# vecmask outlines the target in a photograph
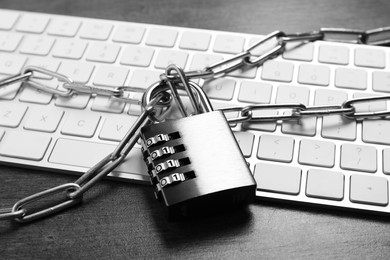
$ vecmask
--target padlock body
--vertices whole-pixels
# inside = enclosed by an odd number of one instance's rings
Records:
[[[147,164],[152,183],[156,189],[156,197],[162,200],[168,208],[171,216],[183,216],[196,214],[200,211],[250,203],[255,197],[256,183],[243,156],[235,138],[223,113],[219,111],[206,113],[184,118],[146,126],[140,131],[143,142],[144,159]]]

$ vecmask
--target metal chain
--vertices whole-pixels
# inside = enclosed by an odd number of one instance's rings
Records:
[[[121,141],[113,152],[104,158],[80,177],[75,183],[67,183],[35,194],[18,201],[12,208],[0,209],[0,220],[11,219],[21,222],[31,221],[59,211],[71,206],[81,201],[83,194],[97,182],[117,167],[125,158],[139,138],[139,128],[151,121],[161,120],[169,110],[173,95],[179,103],[179,108],[183,108],[175,89],[172,85],[178,83],[185,87],[191,95],[188,79],[208,79],[221,77],[231,72],[245,67],[260,66],[266,61],[275,57],[285,51],[286,44],[290,42],[304,42],[322,40],[374,45],[390,45],[389,31],[390,27],[383,27],[366,31],[336,28],[322,28],[317,31],[305,33],[286,34],[281,31],[275,31],[252,45],[242,52],[229,58],[206,67],[202,70],[185,72],[177,66],[173,65],[169,66],[165,73],[161,75],[161,81],[148,88],[147,93],[140,93],[145,90],[122,86],[111,88],[105,88],[75,83],[72,79],[64,75],[34,66],[26,66],[20,74],[9,77],[0,81],[0,88],[23,80],[36,89],[55,95],[69,97],[76,93],[84,93],[96,96],[100,95],[107,96],[128,103],[141,104],[140,98],[130,95],[138,92],[143,95],[143,111],[133,126]],[[227,119],[232,123],[287,120],[298,119],[309,116],[319,116],[331,114],[339,114],[347,118],[358,120],[369,118],[379,118],[390,115],[388,110],[373,112],[368,111],[356,112],[356,104],[381,100],[390,100],[390,96],[384,96],[353,99],[349,100],[338,106],[306,106],[302,104],[270,104],[252,105],[240,107],[234,107],[219,109],[225,112],[235,111],[239,113],[238,117]],[[37,212],[30,213],[25,206],[41,199],[61,192],[65,193],[65,201]],[[62,82],[62,89],[54,89],[34,80],[32,75],[36,72],[46,74]],[[257,48],[262,47],[270,41],[276,42],[274,46],[259,56],[254,54]],[[267,115],[255,116],[255,112],[260,110],[277,111],[276,115]],[[160,109],[160,116],[155,115],[157,109]],[[181,113],[186,116],[185,109],[180,109]],[[172,95],[166,90],[168,84]],[[148,102],[145,102],[145,96],[149,97]],[[196,110],[196,104],[192,104]]]

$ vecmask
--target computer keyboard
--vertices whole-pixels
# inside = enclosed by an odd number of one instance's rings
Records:
[[[157,80],[168,64],[174,63],[188,70],[200,69],[238,53],[262,37],[257,35],[165,26],[6,10],[0,10],[0,79],[19,73],[25,65],[40,66],[65,75],[80,83],[99,86],[114,87],[123,85],[145,89]],[[257,182],[257,197],[331,207],[389,213],[390,135],[390,120],[376,120],[357,122],[338,115],[329,115],[317,118],[313,117],[280,123],[268,122],[234,124],[232,129]],[[0,160],[2,164],[80,174],[112,151],[140,114],[140,106],[121,102],[107,97],[78,94],[70,98],[54,96],[18,83],[0,89]],[[227,77],[205,82],[200,81],[216,109],[234,105],[243,106],[255,103],[301,103],[305,105],[338,105],[351,98],[388,94],[390,90],[390,52],[388,48],[318,41],[312,43],[287,45],[287,51],[275,59],[267,61],[262,67],[230,73]],[[109,177],[125,181],[149,183],[149,178],[141,155],[140,146],[136,145],[127,158]],[[387,109],[387,100],[359,105],[355,108],[373,111]],[[36,79],[54,88],[60,88],[56,81],[45,75],[35,74]],[[253,52],[260,54],[263,50],[257,49]],[[260,114],[273,111],[255,111]],[[226,117],[237,115],[227,112]]]

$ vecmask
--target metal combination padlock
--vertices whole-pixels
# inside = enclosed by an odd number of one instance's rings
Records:
[[[155,194],[157,199],[164,202],[168,209],[169,217],[174,218],[195,215],[203,211],[213,211],[236,205],[246,204],[252,201],[255,196],[256,183],[253,177],[222,111],[212,111],[212,106],[201,88],[195,84],[191,82],[192,89],[196,91],[202,102],[203,113],[183,118],[145,126],[141,130],[141,135],[144,159],[147,165],[152,184],[155,188]]]

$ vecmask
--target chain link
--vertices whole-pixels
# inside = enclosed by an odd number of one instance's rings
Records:
[[[25,198],[15,203],[12,208],[0,209],[0,220],[13,219],[22,222],[34,220],[69,207],[81,201],[83,194],[97,182],[112,171],[124,160],[139,138],[139,128],[150,122],[163,120],[170,107],[173,95],[182,113],[187,115],[174,84],[180,84],[190,96],[193,92],[190,88],[199,87],[195,83],[189,82],[189,79],[208,79],[221,77],[231,72],[244,67],[260,66],[266,61],[275,57],[285,51],[286,44],[290,42],[308,42],[320,40],[375,45],[390,45],[390,26],[365,31],[360,30],[337,28],[321,28],[320,30],[304,33],[286,34],[281,31],[275,31],[250,46],[242,52],[227,59],[208,66],[201,70],[185,72],[179,67],[171,64],[161,76],[161,81],[149,87],[146,93],[141,93],[145,90],[124,86],[111,88],[91,86],[76,83],[67,76],[41,68],[32,66],[25,67],[20,74],[9,77],[0,81],[0,88],[21,81],[25,82],[30,86],[51,94],[68,97],[76,93],[84,93],[96,96],[103,95],[127,103],[141,104],[140,97],[136,95],[142,95],[142,105],[144,109],[140,116],[112,153],[108,155],[82,175],[76,182],[60,185]],[[341,105],[323,106],[306,106],[302,104],[258,104],[246,106],[222,108],[222,112],[238,112],[238,116],[227,120],[232,123],[289,120],[298,120],[303,117],[339,114],[347,118],[357,120],[382,118],[390,115],[390,111],[386,110],[373,112],[369,111],[357,111],[356,107],[361,103],[374,102],[381,100],[390,100],[390,95],[374,97],[362,98],[348,100]],[[61,192],[66,194],[64,201],[48,208],[31,213],[25,206],[41,199]],[[58,90],[45,85],[33,79],[34,73],[41,73],[52,77],[63,83]],[[260,55],[255,54],[257,48],[263,48],[272,41],[274,45]],[[271,113],[258,115],[254,112],[263,110]],[[195,113],[199,112],[197,104],[192,103]],[[205,97],[199,97],[191,96],[192,102],[197,98],[208,99]]]

